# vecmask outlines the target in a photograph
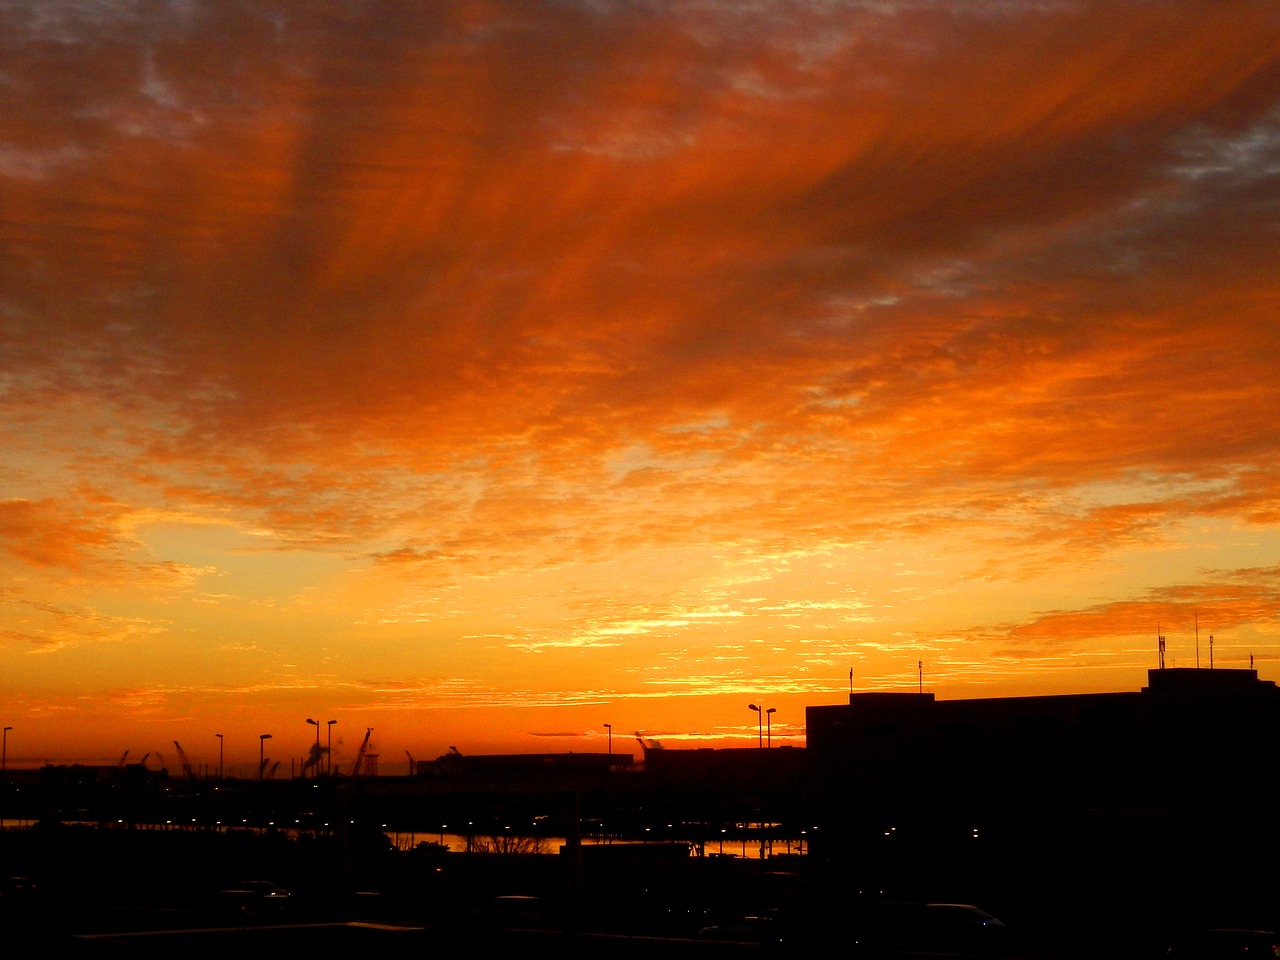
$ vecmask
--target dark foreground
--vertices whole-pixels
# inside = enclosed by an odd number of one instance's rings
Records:
[[[868,958],[910,956],[1024,957],[1057,960],[1109,957],[1155,960],[1189,930],[1206,926],[1276,927],[1270,897],[1210,899],[1195,889],[1178,898],[1150,884],[1128,883],[1116,865],[1091,875],[1008,876],[999,887],[956,875],[925,881],[927,870],[899,871],[885,887],[870,885],[849,866],[789,856],[760,860],[692,856],[680,846],[624,845],[576,852],[458,854],[425,842],[413,851],[394,850],[383,836],[59,826],[0,833],[0,876],[11,878],[0,893],[0,919],[10,939],[79,954],[161,955],[191,948],[264,951],[284,947],[327,955],[356,951],[517,950],[566,956],[662,957],[763,953]],[[976,908],[926,909],[925,903],[941,900],[984,908],[1004,923],[984,926]]]

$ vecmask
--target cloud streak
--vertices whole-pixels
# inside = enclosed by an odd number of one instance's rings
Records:
[[[241,6],[50,2],[0,4],[0,431],[0,546],[6,563],[2,649],[12,684],[57,703],[69,687],[180,686],[194,670],[222,691],[307,675],[308,695],[350,709],[424,711],[461,702],[441,687],[380,703],[372,677],[450,676],[484,694],[461,710],[494,745],[500,728],[572,730],[521,712],[608,705],[620,726],[657,726],[650,689],[660,687],[666,728],[731,729],[709,714],[757,683],[791,708],[842,693],[848,665],[875,687],[914,682],[914,664],[932,657],[939,692],[1133,687],[1141,682],[1152,624],[1199,608],[1234,649],[1273,663],[1277,486],[1276,206],[1280,201],[1280,18],[1267,4],[961,3],[452,3],[382,8],[285,0]],[[174,716],[213,726],[258,726],[226,696]],[[135,650],[118,665],[100,660],[105,635]],[[262,718],[299,706],[284,693],[254,704]]]

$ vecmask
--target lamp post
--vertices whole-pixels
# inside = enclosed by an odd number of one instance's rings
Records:
[[[761,708],[754,704],[749,704],[749,709],[757,713],[758,719],[758,747],[763,748],[764,743],[763,738],[763,714]]]
[[[610,756],[612,753],[611,743],[612,737],[612,724],[608,723],[605,723],[604,726],[608,732],[608,752]]]
[[[260,758],[258,774],[258,779],[263,780],[263,770],[265,765],[264,748],[265,740],[272,738],[272,735],[268,733],[260,734]]]
[[[332,773],[332,727],[337,721],[333,719],[326,721],[327,727],[326,764],[326,771],[330,776]]]
[[[776,712],[776,708],[768,708],[766,712],[766,723],[767,747],[771,749],[771,715]]]
[[[311,718],[307,718],[306,723],[316,727],[316,737],[314,755],[315,764],[318,766],[320,761],[320,722]],[[318,773],[315,775],[318,777]]]
[[[223,734],[219,733],[214,735],[219,739],[219,757],[218,778],[220,781],[223,777],[224,742]]]

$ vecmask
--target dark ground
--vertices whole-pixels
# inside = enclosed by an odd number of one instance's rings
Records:
[[[1220,881],[1216,899],[1189,887],[1178,897],[1151,879],[1163,869],[1160,861],[1112,863],[1091,873],[1076,867],[994,879],[980,872],[885,866],[875,871],[885,887],[868,886],[847,869],[799,857],[752,860],[689,857],[679,848],[660,845],[584,848],[582,858],[558,854],[458,854],[425,843],[412,852],[396,851],[381,833],[289,836],[278,832],[130,828],[49,824],[0,834],[2,876],[27,878],[28,883],[8,883],[0,900],[0,918],[8,935],[84,953],[174,951],[194,940],[211,947],[264,949],[277,942],[326,954],[386,946],[411,950],[479,945],[627,956],[786,950],[789,955],[837,951],[850,957],[899,955],[900,950],[1048,958],[1159,957],[1180,928],[1210,925],[1268,926],[1274,919],[1270,897],[1249,895],[1240,878]],[[952,931],[925,938],[921,923],[903,905],[919,898],[977,903],[1006,922],[1002,937],[978,939]],[[272,900],[227,892],[260,877],[292,891],[286,900]],[[536,900],[496,900],[516,893]]]

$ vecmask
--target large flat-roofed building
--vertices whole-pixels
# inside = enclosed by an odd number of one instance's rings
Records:
[[[1224,890],[1255,874],[1249,865],[1280,852],[1280,832],[1275,821],[1274,753],[1280,731],[1280,689],[1251,669],[1151,669],[1146,687],[1134,692],[982,699],[941,700],[928,693],[852,693],[847,704],[807,708],[807,746],[811,808],[817,828],[813,849],[837,862],[890,879],[929,872],[973,879],[983,872],[1002,883],[1037,882],[1049,890],[1067,882],[1158,889],[1196,874],[1196,889],[1208,875]],[[1106,876],[1093,876],[1089,864],[1105,860],[1115,865]]]
[[[976,699],[939,700],[929,693],[853,693],[848,704],[807,708],[807,744],[814,789],[827,817],[851,814],[905,816],[915,811],[938,813],[941,798],[950,813],[981,817],[1026,810],[1115,809],[1181,809],[1205,803],[1248,807],[1271,802],[1270,760],[1280,728],[1280,689],[1250,669],[1166,669],[1149,671],[1148,685],[1138,692]]]

